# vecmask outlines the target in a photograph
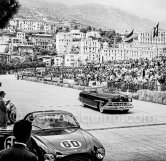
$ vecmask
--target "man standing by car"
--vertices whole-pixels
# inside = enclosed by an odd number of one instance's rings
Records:
[[[28,149],[26,144],[27,144],[31,136],[32,125],[31,122],[30,122],[26,120],[20,120],[14,124],[13,132],[16,139],[16,140],[13,146],[7,149],[1,151],[0,154],[0,161],[36,161],[38,160],[36,156]]]
[[[8,117],[7,112],[7,108],[5,103],[3,99],[4,99],[5,95],[6,95],[4,91],[0,91],[0,128],[6,129],[7,127]]]

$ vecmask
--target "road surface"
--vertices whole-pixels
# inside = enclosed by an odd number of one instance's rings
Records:
[[[165,151],[166,143],[166,138],[165,134],[166,130],[166,106],[164,105],[157,104],[135,100],[133,100],[134,109],[126,114],[118,112],[108,112],[104,114],[99,113],[98,111],[87,107],[83,107],[78,98],[79,90],[33,82],[22,80],[18,80],[12,75],[7,75],[5,76],[0,76],[0,80],[2,84],[1,90],[3,90],[7,93],[6,97],[12,101],[16,105],[18,112],[17,110],[18,119],[23,118],[27,113],[38,110],[65,110],[73,113],[76,117],[80,124],[82,128],[86,129],[102,142],[106,149],[106,156],[105,161],[118,160],[116,161],[125,160],[154,160],[166,160],[166,155]]]

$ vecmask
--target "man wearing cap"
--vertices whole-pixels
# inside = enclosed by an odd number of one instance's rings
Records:
[[[6,95],[4,91],[0,91],[0,128],[6,129],[7,127],[8,117],[7,112],[7,108],[3,99],[5,96]]]

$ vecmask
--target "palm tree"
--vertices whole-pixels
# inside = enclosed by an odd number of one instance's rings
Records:
[[[0,29],[1,29],[5,28],[8,24],[8,23],[18,11],[20,7],[20,5],[18,1],[16,0],[0,0]]]

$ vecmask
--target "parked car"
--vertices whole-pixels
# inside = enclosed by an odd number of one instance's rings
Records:
[[[100,88],[88,88],[83,91],[79,93],[79,99],[82,103],[84,105],[92,107],[98,109],[102,114],[105,110],[109,110],[111,111],[116,110],[120,111],[127,112],[131,109],[133,108],[132,102],[132,98],[131,98],[127,95],[122,94],[119,92],[115,91],[111,91],[111,92],[106,89]]]
[[[28,144],[28,148],[29,148],[31,152],[35,153],[39,161],[102,161],[105,155],[105,150],[102,144],[94,137],[89,133],[81,128],[79,124],[75,118],[71,113],[64,111],[58,111],[52,110],[54,111],[38,111],[27,114],[24,119],[29,120],[32,124],[33,128],[32,129],[32,135],[30,140]],[[10,147],[14,144],[15,139],[13,135],[11,127],[6,130],[1,130],[0,137],[0,150]]]

